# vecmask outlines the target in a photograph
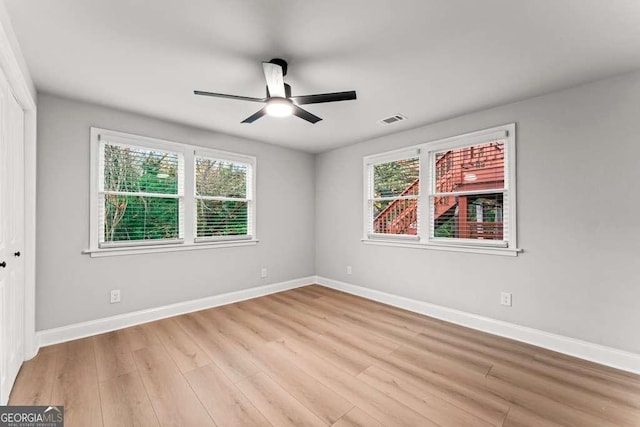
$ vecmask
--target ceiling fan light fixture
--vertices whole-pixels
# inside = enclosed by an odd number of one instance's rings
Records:
[[[266,111],[269,116],[276,117],[286,117],[292,115],[293,111],[293,105],[291,101],[287,99],[277,97],[273,97],[268,100],[266,107]]]

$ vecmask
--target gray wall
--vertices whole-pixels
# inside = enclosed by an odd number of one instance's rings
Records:
[[[116,110],[40,93],[38,106],[37,265],[37,330],[41,330],[114,315],[307,276],[314,274],[314,155],[188,127]],[[256,246],[95,258],[80,253],[89,245],[89,206],[90,126],[98,127],[257,156],[257,236],[260,241]],[[122,290],[122,303],[109,305],[109,290],[117,288]],[[260,267],[268,267],[269,278],[260,279]]]
[[[640,255],[640,198],[636,190],[640,181],[640,73],[635,73],[479,112],[428,126],[334,150],[316,157],[316,273],[321,276],[592,342],[640,353],[640,282],[637,263]],[[526,251],[515,258],[487,255],[366,245],[361,242],[363,217],[362,156],[499,125],[517,122],[518,246]],[[513,308],[499,305],[499,291],[513,292]],[[353,265],[353,275],[346,275],[346,265]]]

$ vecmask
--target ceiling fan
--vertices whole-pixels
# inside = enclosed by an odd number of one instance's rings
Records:
[[[356,91],[350,91],[300,96],[291,97],[291,87],[284,82],[284,77],[287,73],[288,64],[284,59],[276,58],[262,64],[267,85],[265,98],[257,98],[224,94],[194,90],[194,94],[208,96],[256,102],[265,103],[264,107],[240,123],[252,123],[265,115],[280,117],[294,115],[313,124],[319,122],[321,118],[300,107],[301,105],[351,100],[356,99]]]

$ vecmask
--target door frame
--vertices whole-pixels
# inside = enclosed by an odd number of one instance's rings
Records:
[[[4,2],[0,2],[0,66],[4,72],[10,89],[17,101],[24,111],[24,213],[24,266],[25,270],[24,309],[24,360],[32,359],[37,353],[39,348],[36,338],[35,307],[36,261],[36,138],[37,131],[36,100],[36,90],[23,57]]]

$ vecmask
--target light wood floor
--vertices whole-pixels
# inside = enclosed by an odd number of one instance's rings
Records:
[[[489,335],[314,285],[265,297],[137,326],[41,349],[37,357],[23,365],[11,396],[11,405],[65,405],[66,426],[122,426],[133,425],[230,426],[491,426],[640,426],[640,377],[510,340]]]

